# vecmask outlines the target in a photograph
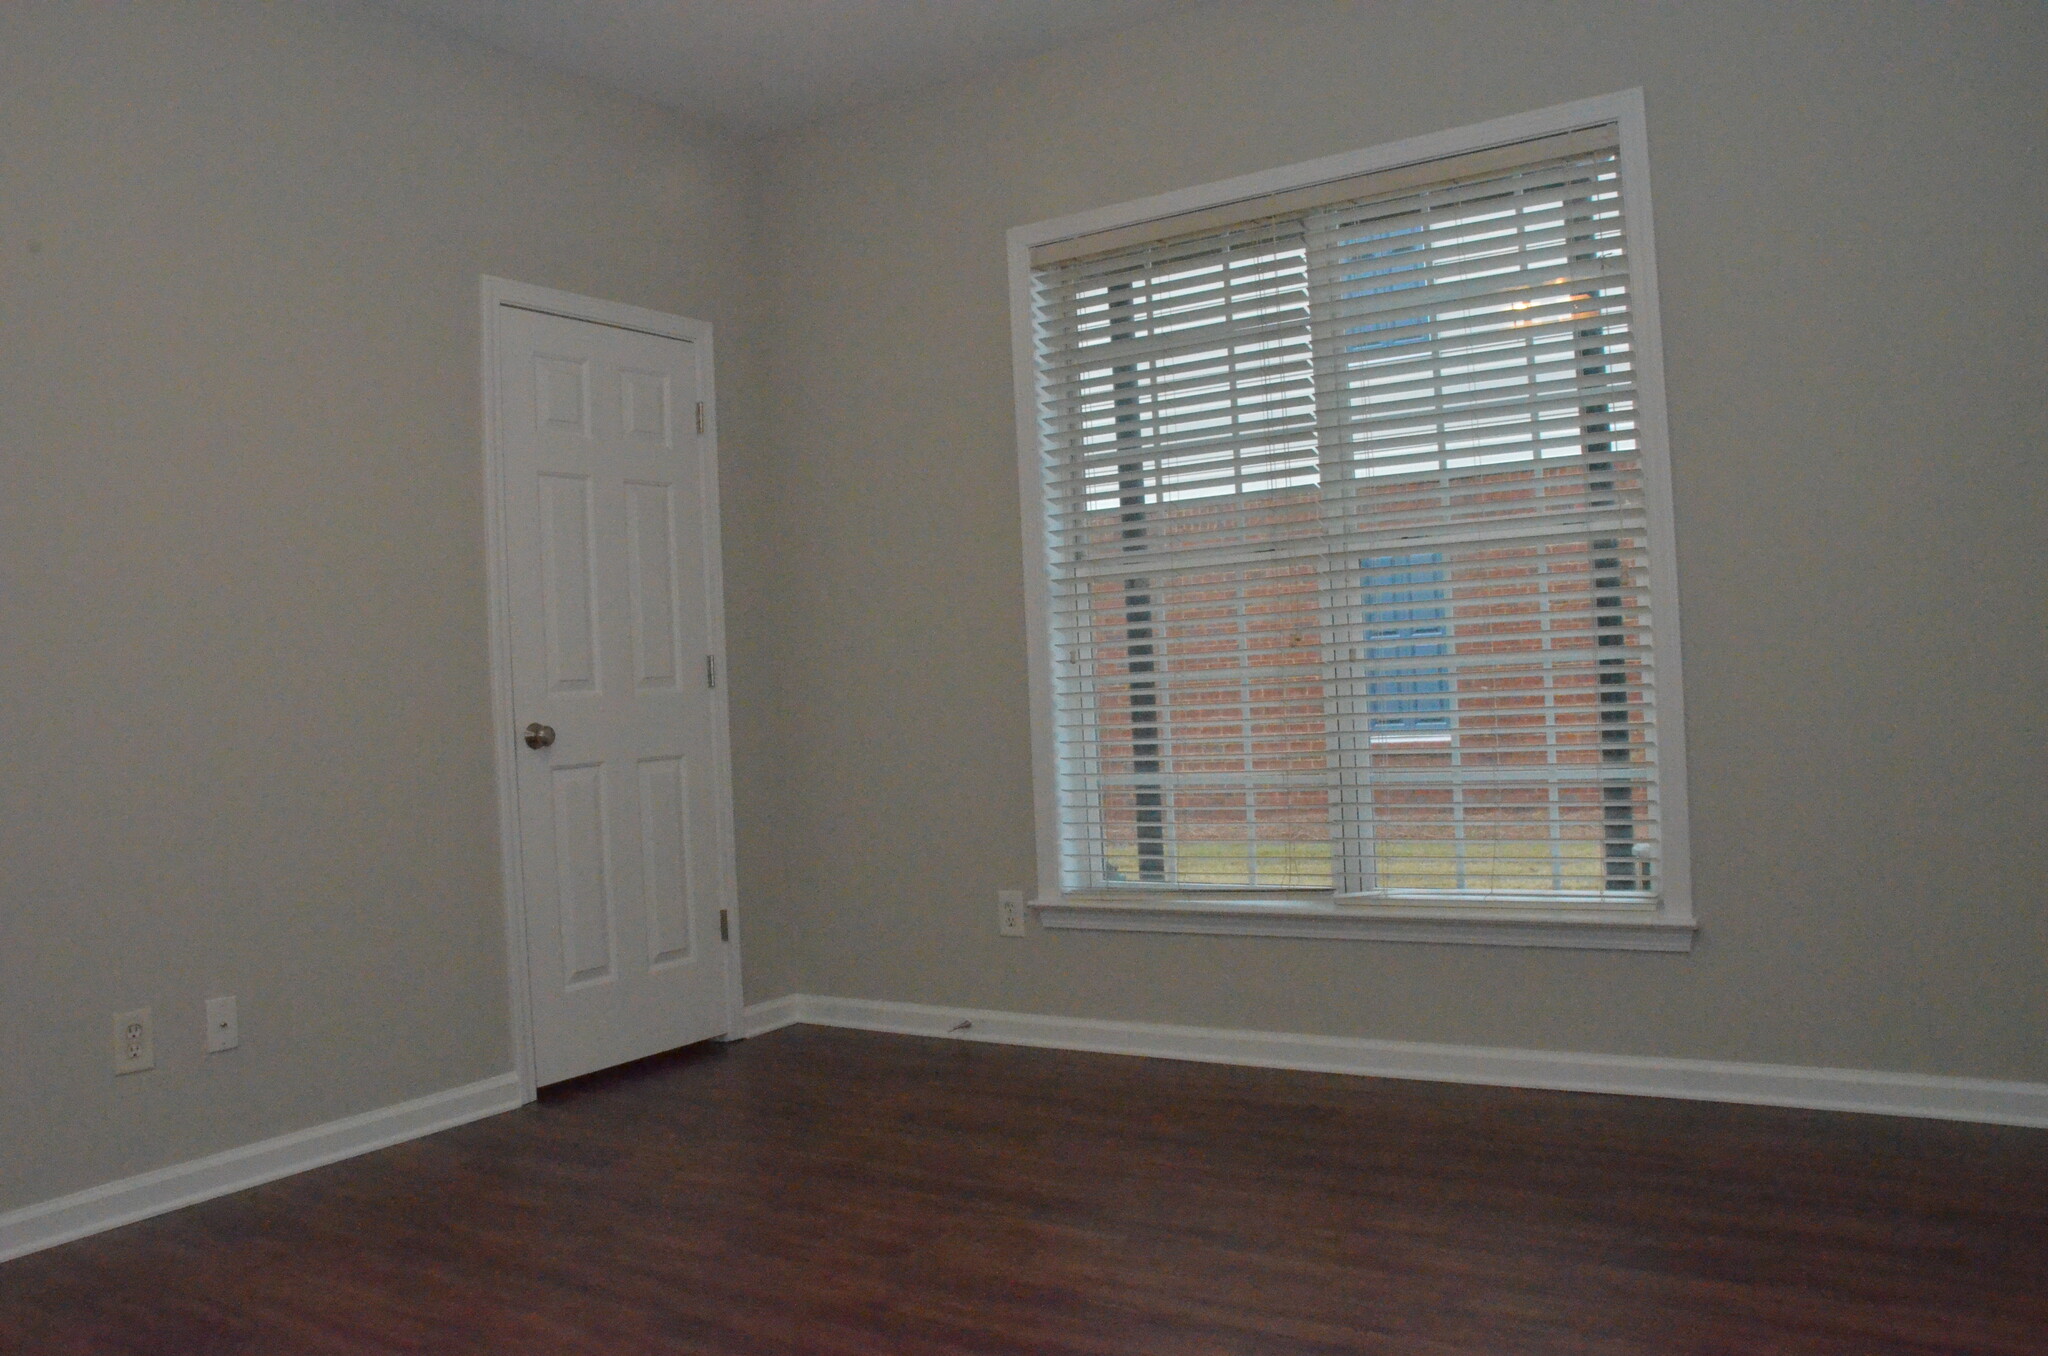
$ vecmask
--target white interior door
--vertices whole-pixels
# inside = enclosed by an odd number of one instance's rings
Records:
[[[545,1084],[727,1032],[727,946],[722,937],[722,778],[712,689],[712,534],[701,432],[698,356],[693,342],[500,305],[495,318],[496,396],[517,810],[517,856],[523,898],[535,1082]]]

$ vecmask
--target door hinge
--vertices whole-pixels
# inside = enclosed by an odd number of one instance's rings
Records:
[[[695,423],[696,433],[701,437],[706,431],[706,408],[704,402],[698,401],[695,406]]]
[[[720,909],[719,915],[720,941],[725,942],[730,942],[729,914],[728,910]]]
[[[707,654],[705,665],[707,687],[711,689],[717,689],[717,668],[715,655]]]

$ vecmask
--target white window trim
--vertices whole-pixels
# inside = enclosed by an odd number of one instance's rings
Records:
[[[1668,951],[1689,951],[1696,931],[1691,895],[1682,673],[1674,524],[1643,91],[1633,89],[1013,228],[1007,235],[1025,577],[1039,895],[1031,905],[1047,928]],[[1030,256],[1035,246],[1611,121],[1618,127],[1629,236],[1638,426],[1650,535],[1650,582],[1659,666],[1658,713],[1661,890],[1656,904],[1520,909],[1494,901],[1464,905],[1431,898],[1414,903],[1245,896],[1213,891],[1062,893],[1048,562],[1040,453]]]

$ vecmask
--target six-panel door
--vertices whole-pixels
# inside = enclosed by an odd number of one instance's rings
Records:
[[[724,1033],[725,1009],[716,902],[720,877],[711,697],[705,680],[710,618],[694,355],[688,342],[502,306],[498,376],[516,725],[552,727],[552,745],[518,749],[517,794],[537,1083],[544,1084]]]

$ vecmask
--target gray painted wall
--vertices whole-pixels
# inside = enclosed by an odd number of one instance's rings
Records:
[[[1386,1038],[2048,1079],[2048,917],[2043,911],[2044,499],[2044,120],[2048,9],[2036,4],[1302,3],[1234,3],[785,139],[773,147],[765,203],[772,370],[769,413],[781,531],[766,557],[762,644],[780,681],[771,755],[803,987],[818,993],[1090,1016]],[[1667,350],[1686,649],[1699,947],[1689,956],[1071,933],[999,940],[991,895],[1032,881],[1027,715],[1003,241],[1008,226],[1636,85],[1646,89]]]
[[[461,1084],[509,1068],[485,632],[476,286],[486,272],[700,317],[718,325],[729,529],[744,540],[761,508],[744,456],[753,434],[749,175],[736,152],[662,114],[348,5],[0,5],[0,684],[9,775],[0,780],[0,1209]],[[157,1070],[115,1080],[109,1014],[143,1004],[155,1009]],[[218,992],[240,997],[242,1048],[203,1056],[203,999]],[[728,572],[736,619],[757,609],[743,565]],[[756,764],[745,700],[736,714],[740,766]],[[731,670],[753,668],[741,626]]]
[[[2043,748],[2043,97],[2048,15],[2040,6],[1233,3],[753,148],[733,148],[664,114],[351,6],[73,3],[0,6],[0,689],[11,775],[0,782],[0,1210],[488,1076],[508,1067],[485,657],[475,282],[484,271],[695,316],[718,325],[738,821],[750,1000],[811,992],[1239,1027],[2044,1079]],[[1636,84],[1648,89],[1677,465],[1702,943],[1691,957],[1153,937],[994,935],[992,891],[1032,883],[1029,773],[1002,231],[1014,224]],[[113,1079],[108,1014],[146,1002],[158,1015],[158,1071]],[[222,991],[242,998],[243,1049],[201,1056],[201,1001]]]

